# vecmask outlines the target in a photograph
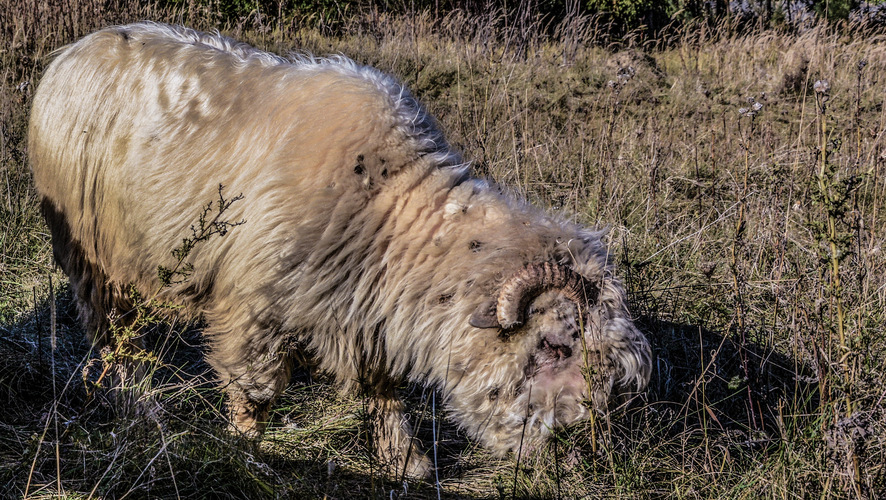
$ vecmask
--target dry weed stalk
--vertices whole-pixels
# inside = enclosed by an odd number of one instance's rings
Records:
[[[829,140],[827,105],[830,98],[830,85],[828,80],[817,80],[814,85],[814,93],[818,122],[818,166],[816,180],[818,190],[817,199],[823,206],[825,214],[824,224],[820,228],[819,236],[828,246],[828,252],[824,258],[830,278],[827,289],[834,311],[831,321],[837,333],[836,346],[832,335],[827,338],[828,385],[831,390],[829,395],[834,427],[839,426],[842,419],[852,419],[854,411],[853,391],[857,381],[853,360],[856,356],[846,332],[847,322],[840,265],[851,251],[852,234],[841,227],[846,225],[846,217],[852,195],[861,181],[856,175],[840,179],[837,167],[831,162],[830,157],[840,145],[838,140]],[[851,443],[846,443],[845,448],[850,474],[850,484],[857,498],[864,498],[860,486],[861,475],[858,459]],[[834,396],[835,384],[842,394],[842,408],[839,398]],[[839,369],[835,374],[833,368],[835,363]]]
[[[744,154],[744,165],[734,233],[730,250],[733,292],[736,298],[736,325],[740,340],[740,354],[743,373],[747,390],[749,419],[754,429],[760,429],[762,422],[762,416],[758,418],[755,408],[755,403],[751,385],[751,378],[748,363],[748,355],[745,349],[748,341],[747,336],[745,292],[746,284],[746,278],[741,268],[744,261],[744,241],[747,224],[746,216],[748,192],[748,178],[750,170],[751,156],[750,140],[756,131],[756,118],[763,108],[763,104],[757,101],[752,97],[748,97],[747,101],[751,108],[740,108],[739,113],[741,117],[738,122],[741,144]],[[741,118],[748,118],[750,123],[746,130],[742,131]]]

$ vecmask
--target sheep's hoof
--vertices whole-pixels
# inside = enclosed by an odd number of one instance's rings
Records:
[[[420,451],[418,446],[413,446],[408,455],[408,459],[404,462],[405,457],[400,455],[396,456],[383,455],[378,457],[382,464],[387,475],[397,480],[404,478],[420,480],[430,478],[433,466],[430,460]]]
[[[430,479],[433,468],[431,461],[424,454],[418,454],[418,456],[411,457],[405,469],[405,473],[406,477],[414,479]]]
[[[250,401],[244,400],[238,400],[229,402],[228,407],[229,426],[228,431],[232,434],[250,440],[256,440],[260,439],[264,432],[268,417],[268,412],[267,405],[259,405]]]

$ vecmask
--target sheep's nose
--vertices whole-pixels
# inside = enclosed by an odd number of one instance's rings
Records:
[[[572,356],[572,349],[569,345],[558,344],[551,342],[548,338],[544,338],[542,348],[547,351],[549,351],[554,354],[559,358],[564,359]]]

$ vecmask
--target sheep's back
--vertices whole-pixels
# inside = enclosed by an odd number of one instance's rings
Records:
[[[149,291],[157,288],[156,266],[173,266],[175,250],[206,210],[210,219],[217,214],[220,184],[225,197],[244,196],[225,213],[222,220],[247,222],[223,238],[196,246],[188,258],[196,272],[188,286],[192,295],[206,296],[194,287],[223,286],[228,291],[243,285],[224,281],[224,275],[249,277],[257,282],[274,280],[281,254],[297,262],[305,260],[321,245],[335,244],[334,224],[364,210],[381,189],[407,189],[432,166],[420,158],[433,153],[439,158],[454,159],[426,114],[393,79],[345,59],[301,59],[293,63],[220,37],[150,23],[105,29],[61,50],[47,69],[34,100],[30,129],[30,154],[37,192],[63,216],[74,240],[80,242],[89,261],[101,265],[112,282],[137,284]],[[166,294],[178,298],[180,289]]]

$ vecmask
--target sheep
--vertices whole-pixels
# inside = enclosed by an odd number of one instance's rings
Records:
[[[294,360],[302,360],[346,391],[367,390],[374,450],[389,469],[417,477],[427,476],[432,466],[413,435],[396,388],[409,381],[439,391],[452,418],[471,436],[497,455],[542,446],[553,429],[588,418],[593,408],[603,410],[612,394],[642,389],[650,377],[650,345],[631,320],[622,283],[616,278],[600,233],[547,213],[490,182],[472,175],[469,165],[447,143],[434,120],[397,79],[344,57],[276,56],[223,36],[169,25],[145,22],[103,29],[57,51],[35,94],[29,128],[30,162],[43,213],[51,233],[55,261],[69,277],[80,320],[97,345],[108,344],[108,328],[132,307],[128,288],[178,306],[175,314],[203,321],[209,361],[226,393],[228,413],[234,431],[257,440],[265,429],[271,404],[287,385]],[[189,249],[187,280],[162,280],[157,269],[175,265],[174,250],[221,185],[243,195],[225,215],[242,223],[222,237]]]

